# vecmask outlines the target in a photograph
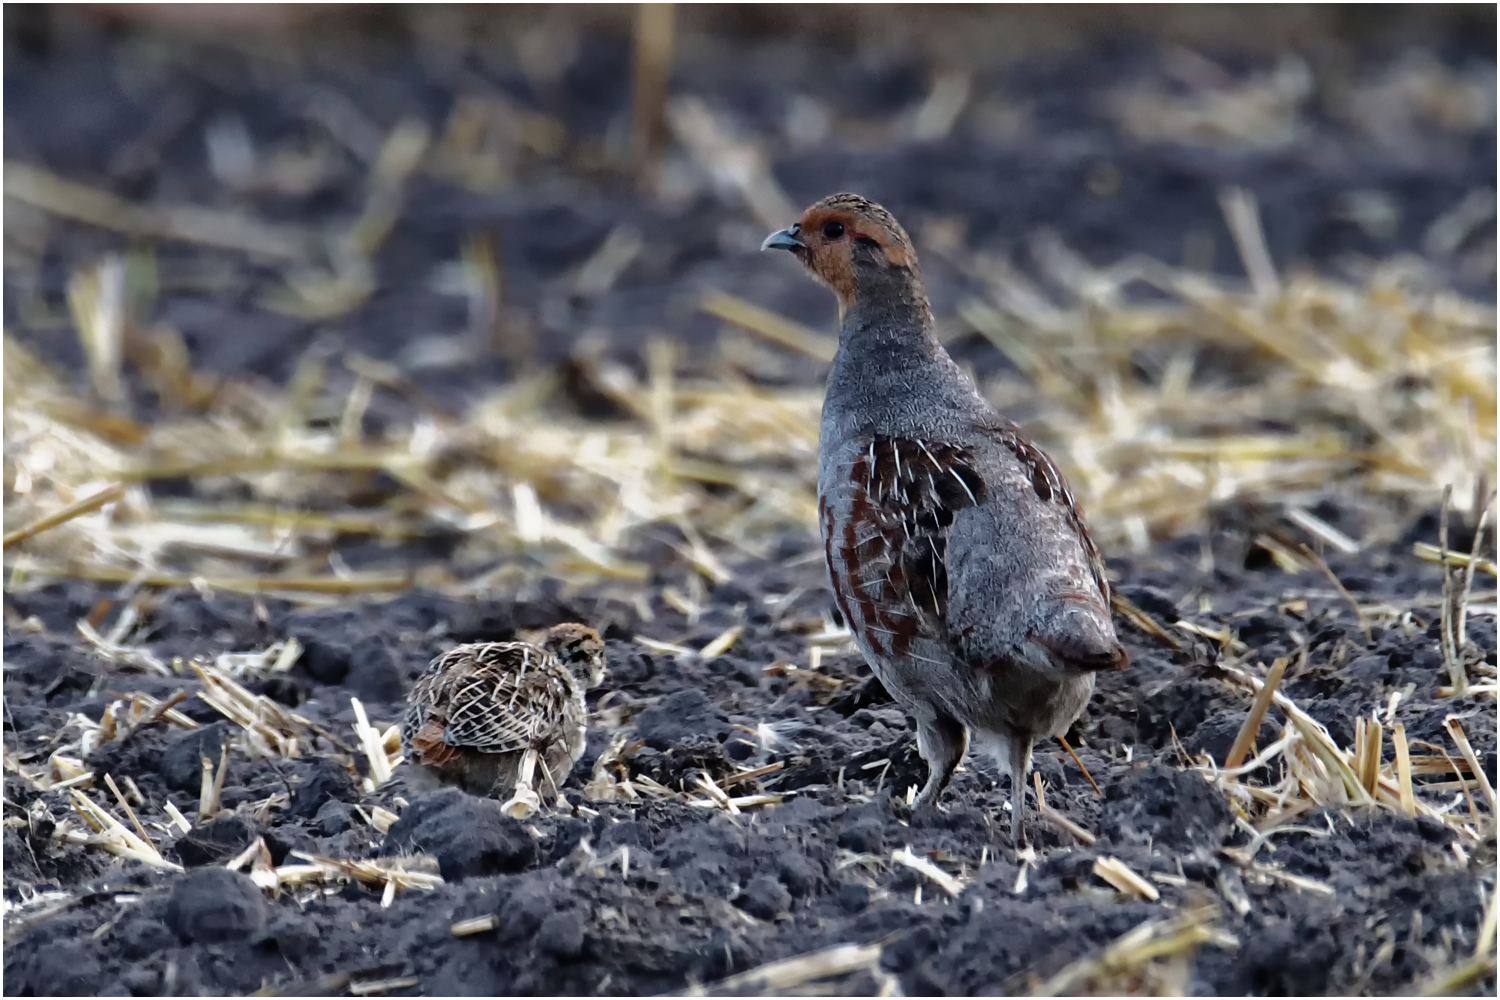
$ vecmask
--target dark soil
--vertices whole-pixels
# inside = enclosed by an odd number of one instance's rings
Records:
[[[804,623],[831,612],[812,534],[784,538],[775,560],[740,557],[696,623],[662,601],[665,567],[647,588],[652,623],[595,593],[458,600],[427,591],[327,610],[191,590],[157,592],[144,610],[146,643],[161,661],[256,649],[295,635],[306,649],[291,672],[255,687],[348,741],[357,696],[380,728],[398,719],[406,685],[443,648],[576,618],[608,630],[611,679],[601,715],[634,731],[629,770],[675,789],[696,775],[780,761],[784,769],[736,789],[782,793],[784,803],[731,816],[674,798],[588,803],[581,789],[613,734],[599,725],[565,792],[593,811],[510,820],[490,801],[410,786],[405,773],[369,796],[326,740],[296,759],[230,758],[221,818],[162,845],[187,873],[169,874],[52,838],[72,809],[65,795],[36,791],[9,766],[37,767],[75,712],[96,720],[114,698],[199,690],[197,680],[118,671],[90,653],[75,628],[117,590],[78,582],[5,593],[4,900],[14,907],[3,957],[6,995],[329,994],[355,982],[417,976],[399,995],[639,995],[675,991],[839,943],[884,943],[882,965],[907,995],[1016,993],[1172,909],[1215,900],[1238,949],[1201,948],[1190,966],[1189,991],[1208,994],[1397,993],[1471,952],[1494,877],[1494,839],[1456,854],[1448,826],[1380,810],[1309,812],[1256,859],[1334,888],[1332,897],[1254,879],[1220,852],[1248,842],[1226,799],[1189,767],[1201,753],[1223,762],[1250,702],[1224,679],[1208,642],[1177,653],[1121,623],[1133,668],[1105,678],[1071,740],[1106,794],[1097,797],[1059,746],[1036,753],[1050,804],[1100,838],[1087,850],[1032,815],[1027,829],[1038,856],[1019,894],[1005,783],[971,757],[937,810],[912,814],[903,795],[926,774],[906,721],[855,655],[825,659],[819,685],[766,665],[805,661]],[[345,155],[311,193],[228,197],[205,164],[204,126],[234,117],[264,146],[316,131],[308,94],[336,95],[382,134],[407,114],[440,124],[463,92],[496,89],[558,117],[578,144],[567,163],[523,163],[514,187],[484,196],[422,177],[380,258],[380,289],[369,304],[328,324],[292,319],[258,307],[275,274],[164,246],[158,317],[180,329],[200,370],[281,381],[315,338],[403,363],[416,334],[461,332],[463,303],[430,280],[472,231],[502,233],[507,302],[533,332],[538,362],[566,359],[580,335],[605,328],[623,357],[663,330],[707,354],[717,327],[692,306],[705,288],[724,288],[824,326],[827,296],[787,269],[756,266],[757,224],[703,188],[673,208],[641,202],[615,167],[584,169],[628,115],[628,38],[590,34],[551,94],[535,95],[511,60],[412,58],[412,38],[378,25],[372,45],[287,67],[221,44],[177,44],[6,11],[6,154],[140,201],[247,204],[260,214],[311,224],[346,220],[359,210],[367,165]],[[1159,48],[1148,39],[1122,38],[978,78],[979,95],[1038,93],[1029,133],[1012,142],[987,139],[968,123],[935,145],[895,142],[775,150],[775,172],[796,202],[852,187],[888,203],[912,228],[962,215],[971,245],[1024,260],[1026,241],[1046,225],[1098,264],[1139,250],[1179,262],[1185,237],[1206,226],[1220,273],[1239,273],[1214,200],[1225,182],[1255,190],[1276,260],[1328,269],[1419,247],[1430,223],[1473,189],[1494,187],[1495,127],[1393,151],[1323,116],[1308,137],[1273,154],[1205,152],[1127,142],[1098,111],[1102,88],[1152,71]],[[1232,625],[1256,662],[1311,649],[1283,689],[1349,747],[1355,722],[1407,689],[1396,713],[1411,739],[1451,745],[1441,723],[1458,712],[1493,782],[1497,739],[1493,698],[1440,699],[1435,568],[1410,556],[1412,539],[1437,540],[1431,514],[1397,543],[1328,561],[1362,601],[1416,602],[1410,622],[1381,621],[1367,638],[1323,575],[1285,575],[1229,528],[1109,562],[1124,594],[1158,619]],[[735,64],[718,48],[685,60],[674,86],[702,93],[750,129],[775,132],[799,92],[875,121],[920,104],[929,84],[925,66],[856,59],[825,38],[797,46],[751,39]],[[99,748],[87,765],[140,788],[143,820],[197,812],[201,753],[219,747],[233,725],[192,696],[178,707],[206,727],[193,733],[159,723]],[[62,315],[69,274],[124,239],[64,224],[6,272],[6,332],[79,369],[82,361]],[[278,866],[300,851],[347,859],[429,853],[446,882],[434,891],[403,890],[388,909],[364,886],[268,897],[223,865],[261,836]],[[565,291],[571,271],[621,222],[636,224],[650,248],[605,296],[576,302]],[[1141,872],[1180,876],[1151,904],[1118,894],[1090,872],[1108,854]],[[1493,294],[1493,231],[1483,230],[1440,278],[1463,289]],[[1401,207],[1396,227],[1376,236],[1345,219],[1339,196],[1378,187]],[[444,399],[507,377],[510,360],[416,371]],[[635,634],[699,646],[740,622],[747,630],[728,654],[707,662],[645,651]],[[1494,64],[1492,13],[1488,29],[1452,31],[1435,42],[1452,65]],[[904,846],[973,881],[955,901],[888,857]],[[968,292],[962,272],[935,255],[923,260],[942,317]],[[1495,618],[1474,616],[1468,628],[1494,668]],[[1378,47],[1345,54],[1371,73],[1401,53]],[[401,816],[383,836],[355,808],[380,804]],[[458,939],[453,922],[494,913],[495,930]],[[877,979],[865,971],[834,982],[840,993],[874,993]],[[1102,164],[1119,172],[1115,195],[1085,193]],[[956,349],[982,368],[1002,363],[974,337]],[[1356,507],[1330,500],[1319,515],[1347,527]],[[782,377],[815,379],[817,366],[792,358]],[[1275,739],[1284,720],[1273,711],[1256,745]],[[287,801],[257,818],[253,806],[279,792]],[[1471,989],[1493,995],[1493,974]]]
[[[1037,761],[1051,803],[1101,838],[1086,850],[1032,817],[1029,830],[1040,859],[1019,896],[1003,785],[972,757],[937,812],[914,813],[892,797],[924,776],[906,721],[850,655],[824,663],[836,691],[777,676],[764,665],[800,654],[804,640],[778,623],[824,609],[817,565],[748,562],[695,626],[658,599],[651,631],[700,645],[737,620],[748,629],[732,653],[704,664],[646,652],[631,641],[637,620],[608,618],[613,710],[628,716],[641,745],[628,766],[673,787],[700,768],[721,776],[738,763],[785,762],[761,787],[788,796],[784,804],[732,817],[674,800],[592,804],[598,816],[542,814],[524,824],[503,816],[496,802],[410,788],[402,776],[367,798],[330,758],[231,762],[223,800],[230,809],[287,789],[291,800],[261,823],[242,810],[178,838],[165,851],[189,868],[178,877],[49,840],[50,823],[70,813],[64,798],[7,780],[6,893],[11,902],[48,888],[72,893],[71,906],[11,933],[4,963],[9,994],[248,992],[263,987],[325,989],[337,972],[362,980],[416,974],[422,994],[642,994],[670,991],[836,943],[887,941],[884,962],[908,994],[1013,992],[1163,912],[1163,905],[1125,900],[1090,874],[1095,858],[1114,854],[1137,870],[1185,876],[1186,887],[1160,886],[1166,907],[1218,896],[1221,879],[1242,881],[1250,912],[1222,918],[1242,944],[1236,952],[1202,951],[1192,970],[1194,992],[1225,994],[1397,992],[1425,974],[1444,947],[1469,952],[1483,911],[1474,876],[1493,864],[1493,842],[1460,867],[1446,826],[1382,811],[1311,813],[1260,859],[1335,888],[1331,899],[1241,877],[1219,849],[1246,843],[1225,798],[1185,765],[1184,753],[1223,757],[1249,702],[1220,678],[1207,647],[1177,654],[1123,625],[1133,668],[1105,678],[1073,737],[1106,796],[1097,798],[1059,747],[1042,746]],[[1443,716],[1460,711],[1488,770],[1495,772],[1495,718],[1489,701],[1440,699],[1433,610],[1418,608],[1411,629],[1375,627],[1369,643],[1321,577],[1243,569],[1243,553],[1224,540],[1215,572],[1200,572],[1196,539],[1146,561],[1111,561],[1128,594],[1157,609],[1195,590],[1215,609],[1197,620],[1234,624],[1267,660],[1310,639],[1308,664],[1288,675],[1284,689],[1348,746],[1354,717],[1383,705],[1389,692],[1415,685],[1396,713],[1412,738],[1444,744]],[[589,615],[586,605],[494,600],[468,604],[417,592],[385,604],[318,612],[270,603],[268,623],[256,623],[248,599],[162,593],[151,646],[163,658],[251,648],[273,636],[301,636],[326,648],[370,650],[330,684],[308,656],[272,694],[335,732],[351,732],[350,694],[361,696],[379,726],[398,718],[401,688],[447,642],[509,636],[517,626]],[[74,711],[96,717],[108,700],[132,691],[196,690],[196,683],[111,672],[82,653],[68,632],[73,614],[106,595],[82,585],[9,595],[8,610],[50,623],[47,632],[6,631],[6,747],[42,747]],[[447,884],[433,892],[403,891],[389,910],[366,888],[265,900],[244,876],[217,868],[261,835],[280,864],[293,849],[346,858],[422,852],[433,855]],[[168,798],[188,815],[196,809],[198,750],[223,738],[218,722],[196,733],[156,725],[98,750],[89,765],[137,783],[154,817]],[[1431,591],[1434,574],[1399,546],[1332,563],[1344,575],[1366,574],[1391,596]],[[905,845],[975,879],[952,903],[909,871],[879,862]],[[408,800],[384,838],[364,823],[354,805]],[[610,733],[596,731],[568,791],[575,803]],[[500,917],[494,932],[454,939],[448,926],[490,912]],[[775,618],[758,608],[800,585],[809,592]],[[1473,633],[1494,664],[1494,618],[1474,619]],[[1306,612],[1280,615],[1276,603],[1311,593]],[[210,723],[215,713],[191,698],[185,711]],[[750,734],[764,723],[776,734],[770,746]],[[1368,961],[1389,940],[1398,946],[1380,962]]]

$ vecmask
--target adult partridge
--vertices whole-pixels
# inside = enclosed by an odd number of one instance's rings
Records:
[[[605,666],[605,646],[597,631],[571,622],[553,627],[538,644],[516,641],[459,645],[434,659],[410,690],[402,731],[403,753],[433,777],[479,796],[499,796],[513,789],[521,799],[531,799],[531,777],[523,766],[530,752],[532,764],[542,767],[544,783],[559,789],[584,749],[587,719],[584,692],[602,682]]]
[[[875,675],[916,723],[918,747],[930,770],[916,804],[935,805],[972,738],[1011,777],[1012,841],[1022,841],[1025,778],[1036,738],[1062,735],[1083,710],[1093,690],[1095,671],[1125,669],[1130,660],[1114,634],[1104,560],[1063,477],[1049,457],[988,405],[939,343],[918,261],[908,234],[886,209],[856,194],[835,194],[809,207],[796,225],[768,236],[761,249],[787,249],[836,294],[840,316],[839,344],[828,378],[820,435],[819,502],[822,537],[836,603]]]

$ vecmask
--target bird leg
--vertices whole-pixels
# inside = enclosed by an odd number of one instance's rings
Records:
[[[514,794],[502,807],[505,814],[517,819],[527,819],[540,808],[541,801],[533,787],[533,778],[538,761],[538,752],[533,748],[529,748],[525,752],[520,763]]]
[[[1012,827],[1012,841],[1015,848],[1020,851],[1024,839],[1025,777],[1031,766],[1032,740],[1029,736],[1008,735],[1001,738],[1000,744],[1004,749],[1002,768],[1008,765],[1011,781]]]
[[[914,802],[914,807],[934,805],[949,782],[954,771],[968,747],[968,731],[962,724],[948,717],[939,716],[930,721],[922,720],[918,722],[918,749],[929,768],[928,780]]]
[[[1023,845],[1026,775],[1030,769],[1033,740],[1031,736],[1006,731],[981,733],[984,749],[994,757],[1001,773],[1009,776],[1011,783],[1012,841],[1018,852]]]
[[[555,796],[560,793],[560,789],[552,775],[551,770],[545,761],[539,761],[542,774],[546,788]]]
[[[553,776],[551,767],[546,760],[541,760],[540,764],[543,777],[545,781],[545,785],[553,799],[556,806],[566,810],[571,808],[563,794],[561,788]]]

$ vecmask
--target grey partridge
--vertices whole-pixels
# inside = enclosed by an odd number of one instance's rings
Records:
[[[587,720],[584,692],[602,682],[605,666],[605,646],[597,631],[572,622],[551,628],[539,644],[519,641],[464,644],[437,656],[411,688],[402,728],[403,753],[410,760],[443,783],[457,786],[475,795],[497,797],[513,790],[522,799],[530,798],[531,775],[526,773],[526,762],[542,767],[545,781],[554,791],[561,786],[584,749]]]
[[[887,210],[856,194],[835,194],[809,207],[796,225],[768,236],[761,249],[788,249],[837,296],[840,320],[839,345],[829,373],[820,434],[819,504],[822,535],[835,601],[871,669],[916,724],[918,748],[930,771],[915,804],[935,805],[972,738],[1011,778],[1012,841],[1022,842],[1025,778],[1036,738],[1062,735],[1087,704],[1097,671],[1125,669],[1130,660],[1115,635],[1103,558],[1058,467],[1013,424],[994,412],[939,342],[916,254],[907,233]]]

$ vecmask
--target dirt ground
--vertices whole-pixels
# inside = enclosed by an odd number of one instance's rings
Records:
[[[632,771],[671,787],[701,769],[721,779],[741,764],[785,763],[757,787],[787,796],[781,806],[733,815],[672,799],[590,804],[598,815],[540,815],[525,823],[503,817],[495,803],[452,792],[411,793],[400,778],[364,797],[344,770],[322,759],[232,761],[221,801],[235,813],[198,828],[165,849],[189,871],[174,876],[49,840],[60,797],[8,784],[14,814],[42,818],[6,829],[7,885],[69,890],[67,908],[28,923],[6,951],[6,989],[18,995],[334,990],[350,981],[419,977],[411,991],[439,995],[665,993],[836,944],[884,942],[882,965],[906,994],[1020,992],[1148,919],[1221,898],[1224,884],[1248,905],[1242,916],[1223,903],[1219,923],[1239,946],[1203,949],[1182,984],[1194,994],[1395,993],[1429,972],[1440,951],[1471,952],[1485,903],[1474,873],[1494,866],[1492,839],[1459,863],[1451,829],[1384,810],[1312,810],[1275,839],[1263,862],[1331,888],[1326,897],[1238,868],[1221,851],[1245,843],[1226,798],[1183,764],[1202,751],[1221,759],[1244,720],[1249,699],[1226,685],[1204,650],[1173,653],[1127,628],[1132,670],[1105,678],[1075,736],[1082,758],[1106,793],[1099,799],[1058,747],[1037,754],[1050,803],[1100,838],[1087,849],[1032,817],[1036,861],[1017,892],[1020,869],[1009,847],[1004,787],[971,760],[939,812],[915,815],[892,797],[924,776],[906,723],[854,656],[828,660],[813,684],[766,668],[799,654],[804,640],[784,625],[823,606],[817,566],[795,558],[748,567],[751,584],[720,588],[696,626],[662,603],[650,630],[698,646],[735,621],[748,626],[735,652],[705,662],[644,652],[630,640],[641,622],[611,621],[612,706],[635,714]],[[1484,698],[1441,700],[1432,628],[1376,628],[1367,642],[1325,580],[1243,568],[1243,554],[1230,551],[1212,574],[1198,570],[1196,539],[1148,561],[1111,561],[1142,605],[1160,611],[1183,586],[1197,589],[1266,656],[1294,651],[1293,632],[1307,637],[1309,658],[1285,680],[1285,691],[1348,746],[1354,718],[1409,683],[1417,686],[1399,708],[1410,738],[1443,743],[1442,718],[1460,710],[1489,771],[1495,767],[1494,711]],[[359,695],[374,720],[397,720],[402,689],[445,642],[507,636],[513,628],[590,615],[588,605],[488,600],[474,606],[419,592],[378,606],[310,612],[273,604],[257,623],[249,599],[172,595],[153,612],[152,648],[167,657],[253,647],[270,635],[304,637],[309,651],[271,693],[336,733],[353,725],[348,696]],[[162,696],[185,683],[110,673],[77,649],[70,626],[104,591],[64,586],[11,597],[18,614],[40,618],[47,631],[6,637],[10,737],[22,748],[46,741],[72,711],[95,715],[116,695],[138,690]],[[388,910],[370,888],[263,899],[247,877],[217,868],[262,835],[277,865],[293,850],[340,858],[420,851],[434,855],[446,883],[433,891],[403,890]],[[193,733],[155,725],[99,750],[89,765],[133,780],[150,803],[172,799],[186,815],[197,807],[200,751],[226,736],[220,713],[191,697],[181,709],[208,728]],[[1333,566],[1391,597],[1430,591],[1431,571],[1394,547]],[[1124,897],[1090,874],[1100,856],[1173,878],[1150,903]],[[973,880],[956,900],[885,859],[903,846]],[[381,838],[354,810],[405,795],[401,819]],[[599,732],[569,784],[576,801],[609,734]],[[830,984],[837,992],[872,993],[882,986],[868,969]],[[452,923],[496,913],[494,931],[456,939]],[[1474,637],[1494,661],[1494,618],[1477,621]],[[1319,594],[1302,613],[1277,613],[1276,605],[1294,594]],[[291,798],[263,820],[246,814],[278,791]],[[806,595],[789,607],[766,601],[801,589]]]
[[[341,529],[317,556],[346,571],[411,573],[417,584],[396,594],[333,597],[30,576],[7,540],[4,649],[5,995],[643,995],[678,992],[924,995],[1167,991],[1206,995],[1494,993],[1495,821],[1444,724],[1456,716],[1491,787],[1496,774],[1494,574],[1478,573],[1466,627],[1471,694],[1453,696],[1441,641],[1443,573],[1412,546],[1440,541],[1436,494],[1392,504],[1333,482],[1308,511],[1359,548],[1321,550],[1329,572],[1285,556],[1286,521],[1254,504],[1220,504],[1196,528],[1110,549],[1109,573],[1138,614],[1117,619],[1133,667],[1107,676],[1069,737],[1100,793],[1059,745],[1037,748],[1046,803],[1094,842],[1028,812],[1029,855],[1012,851],[1006,782],[971,757],[936,811],[912,813],[905,794],[926,775],[906,720],[838,632],[813,525],[784,525],[741,546],[697,538],[666,518],[625,531],[617,552],[650,572],[595,584],[538,571],[507,578],[444,527],[391,543]],[[350,309],[266,309],[288,282],[282,264],[163,239],[152,316],[180,331],[193,371],[256,386],[292,385],[309,350],[392,365],[413,388],[377,396],[359,419],[371,437],[429,407],[454,412],[515,375],[557,369],[571,417],[604,422],[630,416],[576,362],[583,349],[649,373],[653,338],[675,340],[682,372],[716,372],[725,350],[719,323],[693,303],[723,289],[819,330],[831,320],[827,293],[753,255],[763,221],[669,158],[654,198],[637,197],[618,160],[629,143],[630,32],[607,19],[573,34],[542,24],[501,56],[453,43],[460,22],[370,23],[318,52],[188,38],[6,8],[6,336],[84,383],[90,352],[70,330],[66,302],[81,263],[139,241],[13,188],[12,162],[34,165],[133,202],[212,205],[280,223],[341,219],[369,210],[366,169],[398,121],[430,123],[437,167],[412,177],[373,258],[373,290]],[[916,235],[941,322],[984,284],[942,240],[1027,268],[1044,229],[1100,267],[1136,253],[1238,278],[1241,260],[1219,216],[1226,184],[1255,191],[1268,253],[1286,270],[1355,275],[1403,254],[1429,284],[1484,300],[1494,297],[1494,31],[1460,10],[1410,26],[1351,24],[1347,43],[1308,43],[1306,85],[1277,42],[1194,44],[1217,64],[1151,36],[1013,24],[1038,46],[974,71],[963,116],[934,138],[910,135],[937,86],[916,53],[821,28],[791,43],[747,15],[730,30],[689,23],[672,87],[731,111],[744,134],[766,135],[772,172],[793,206],[842,188],[885,201]],[[502,639],[570,619],[605,631],[611,671],[563,808],[511,820],[495,802],[413,784],[404,765],[376,788],[351,697],[380,733],[400,718],[405,689],[432,657],[456,642]],[[1384,724],[1383,774],[1396,775],[1395,724],[1412,749],[1417,807],[1318,798],[1330,775],[1307,777],[1270,835],[1256,834],[1273,805],[1242,790],[1277,787],[1320,746],[1279,704],[1265,714],[1241,775],[1220,774],[1268,664],[1288,661],[1280,691],[1339,749],[1359,748],[1373,718]],[[464,175],[454,103],[477,93],[529,110],[499,179]],[[266,731],[296,734],[296,753],[269,752],[215,705],[193,662],[213,664],[297,720]],[[485,245],[501,260],[496,350],[465,355],[475,308],[451,274]],[[384,899],[381,878],[253,880],[311,857],[401,865],[424,878]],[[80,798],[142,827],[161,863],[118,857],[84,824]],[[233,505],[252,493],[228,474],[153,479],[154,498]],[[757,345],[758,385],[816,386],[820,361]],[[173,416],[162,385],[128,366],[122,410],[141,422]],[[950,347],[982,376],[1017,367],[972,330],[956,329]],[[1206,79],[1255,125],[1206,119],[1179,92]],[[618,273],[593,285],[579,275],[614,233],[640,243]],[[119,702],[159,705],[182,693],[172,712],[100,735]],[[374,517],[414,482],[384,475],[353,490]],[[87,734],[86,779],[68,789],[52,757]],[[228,747],[216,810],[200,819],[205,759]],[[289,665],[233,656],[292,640],[301,652]],[[1447,545],[1467,553],[1476,529],[1456,509]],[[129,608],[129,644],[89,641],[79,621],[106,637]],[[1233,382],[1233,358],[1208,355],[1203,370]],[[172,554],[174,573],[206,572],[191,551]],[[7,533],[16,480],[7,433]],[[463,593],[444,579],[501,580]],[[1488,85],[1488,107],[1473,108],[1474,79]],[[267,574],[287,557],[245,557]],[[767,965],[818,953],[817,965]]]

